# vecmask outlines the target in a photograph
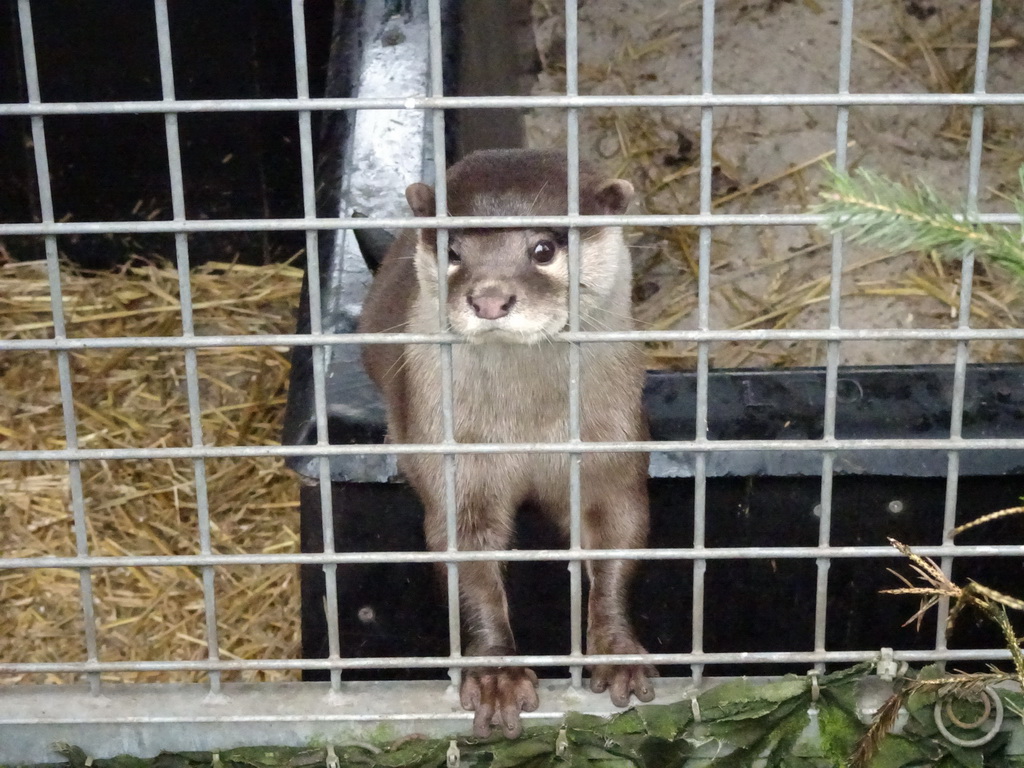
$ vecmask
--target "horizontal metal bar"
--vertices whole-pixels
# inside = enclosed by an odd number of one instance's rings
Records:
[[[1011,341],[1024,339],[1024,328],[938,328],[908,329],[896,328],[850,329],[771,329],[592,331],[565,332],[551,336],[554,342],[712,342],[819,341]],[[364,333],[310,333],[306,334],[209,335],[191,337],[169,336],[137,337],[91,337],[48,339],[0,339],[0,351],[38,351],[118,349],[264,347],[388,344],[465,344],[465,339],[454,334]]]
[[[229,709],[214,715],[188,715],[168,716],[159,714],[159,710],[154,710],[156,714],[131,716],[130,720],[118,719],[112,715],[100,715],[75,718],[74,723],[94,725],[127,723],[138,724],[179,723],[185,724],[206,723],[224,724],[261,723],[272,724],[317,722],[322,723],[338,722],[351,723],[389,723],[408,721],[450,721],[453,717],[470,722],[475,715],[471,712],[454,713],[442,711],[404,713],[378,712],[370,714],[361,714],[348,711],[333,711],[324,707],[320,713],[305,715],[290,715],[286,713],[277,713],[261,715],[233,715]],[[577,707],[568,707],[559,710],[524,712],[519,717],[528,720],[561,720],[569,709],[576,713]],[[16,716],[9,718],[0,718],[0,725],[38,725],[40,720]],[[248,741],[245,745],[267,741],[263,734]],[[318,733],[316,738],[306,739],[307,743],[325,741]],[[41,722],[64,723],[68,720],[45,720]],[[354,697],[362,694],[345,690],[346,694]],[[658,696],[661,704],[661,681],[659,680]],[[218,751],[215,749],[185,751]],[[263,695],[272,696],[272,692],[268,691]],[[271,743],[278,744],[278,740],[271,739]],[[66,703],[62,694],[62,707]]]
[[[10,450],[0,451],[0,461],[72,461],[138,459],[174,459],[259,457],[434,454],[497,454],[530,453],[561,454],[586,453],[663,452],[713,453],[745,451],[790,451],[797,452],[911,450],[923,451],[1024,450],[1024,438],[945,438],[923,439],[888,438],[884,439],[824,439],[820,440],[772,439],[692,441],[683,440],[643,441],[524,443],[458,443],[453,445],[431,444],[355,444],[316,446],[283,445],[146,448],[104,448],[88,449]]]
[[[465,729],[474,714],[463,710],[448,681],[346,681],[340,696],[325,683],[226,683],[220,696],[209,697],[207,687],[197,684],[109,684],[100,698],[77,685],[61,686],[59,706],[55,706],[53,685],[22,685],[10,687],[0,699],[0,728],[5,731],[0,747],[0,762],[14,766],[57,762],[51,745],[58,741],[77,745],[93,760],[128,754],[144,758],[163,752],[218,752],[232,747],[262,744],[301,747],[380,740],[379,723],[386,722],[390,738],[418,735],[444,736]],[[608,696],[566,686],[564,680],[540,680],[541,709],[521,715],[531,723],[562,721],[567,710],[606,717],[619,711]],[[694,694],[693,681],[687,678],[659,678],[658,703],[681,701]],[[753,678],[750,682],[768,682],[770,678]],[[726,682],[729,678],[716,678],[714,684]]]
[[[325,683],[227,683],[220,696],[210,697],[206,688],[198,684],[109,684],[100,698],[77,685],[62,686],[60,706],[53,706],[53,685],[23,685],[12,687],[0,701],[0,725],[20,725],[5,730],[0,759],[9,765],[53,764],[60,757],[51,750],[55,742],[73,743],[94,761],[127,754],[142,758],[155,756],[160,752],[222,752],[233,747],[266,744],[306,748],[310,756],[323,755],[325,745],[351,744],[363,738],[370,746],[381,743],[380,724],[385,722],[389,739],[448,737],[454,732],[464,731],[475,715],[462,709],[457,695],[447,681],[347,681],[339,696]],[[606,717],[620,712],[607,695],[565,685],[564,679],[541,679],[539,685],[540,709],[520,715],[531,725],[563,723],[567,711]],[[706,677],[698,687],[692,678],[662,677],[657,682],[658,704],[687,703],[696,694],[739,678]],[[887,692],[883,682],[881,690],[873,684],[856,695],[856,710],[869,713],[878,707],[878,694]],[[721,744],[711,739],[692,754],[689,763],[704,765],[722,756]],[[1024,748],[1019,725],[1007,719],[1004,729],[1012,730],[1007,754],[1019,754]],[[821,752],[817,729],[804,732],[801,743],[807,755]],[[779,677],[744,676],[745,684],[756,686],[778,681]]]
[[[21,222],[0,224],[0,234],[10,236],[71,235],[86,234],[144,234],[294,231],[350,229],[479,228],[601,226],[716,226],[817,225],[826,221],[824,215],[808,214],[675,214],[499,216],[343,218],[193,219],[189,220]],[[1011,224],[1018,220],[1010,214],[989,214],[980,220]]]
[[[259,670],[298,670],[426,668],[525,666],[536,667],[606,664],[663,664],[852,663],[877,659],[879,655],[878,649],[858,651],[776,651],[630,654],[570,654],[439,657],[379,657],[330,659],[300,659],[192,660],[0,663],[0,674],[29,674],[147,672],[191,671],[196,672]],[[992,661],[1010,659],[1009,650],[1003,649],[916,650],[894,651],[894,659],[911,662],[952,660],[961,661]]]
[[[1015,340],[1024,339],[1024,328],[932,328],[916,329],[894,328],[843,329],[745,329],[697,330],[582,331],[557,333],[549,339],[553,342],[570,343],[675,341],[679,342],[772,341],[910,341],[933,340],[946,341]],[[0,339],[0,351],[44,351],[136,348],[140,349],[167,348],[279,347],[384,344],[465,344],[465,339],[455,334],[435,333],[312,333],[299,334],[220,335],[182,336],[137,336],[22,339]],[[49,328],[48,324],[39,324],[38,329]]]
[[[411,229],[428,227],[441,229],[537,227],[666,226],[716,227],[727,226],[804,226],[819,225],[826,222],[825,215],[805,213],[712,214],[681,214],[501,216],[334,218],[193,219],[187,220],[123,221],[72,221],[0,223],[0,235],[9,236],[73,235],[78,234],[146,234],[293,231],[352,229]],[[971,221],[1007,225],[1020,225],[1019,216],[1007,213],[979,213]]]
[[[896,558],[904,557],[890,546],[779,547],[722,547],[696,550],[692,548],[611,549],[571,551],[559,549],[432,552],[419,551],[261,554],[237,554],[185,555],[0,557],[0,569],[161,567],[244,566],[457,562],[487,561],[516,562],[629,559],[642,560],[710,560]],[[914,545],[914,553],[929,557],[953,556],[960,557],[1024,556],[1022,545]]]
[[[471,720],[474,715],[463,708],[447,690],[447,681],[347,681],[343,696],[334,695],[326,683],[309,682],[259,683],[224,683],[223,698],[211,700],[205,686],[185,683],[113,684],[105,688],[103,697],[93,696],[79,686],[61,686],[62,706],[52,707],[53,685],[20,685],[9,690],[9,698],[0,701],[0,724],[40,725],[45,724],[260,723],[291,723],[345,721],[358,722],[451,719]],[[583,690],[569,691],[561,680],[541,680],[540,696],[547,709],[521,715],[525,717],[562,719],[567,710],[610,715],[619,711],[606,695],[591,694]],[[688,678],[660,678],[657,683],[659,704],[681,699],[693,694],[693,682]],[[749,682],[766,683],[778,678],[746,677]],[[708,682],[719,684],[735,678],[720,677]],[[244,741],[240,744],[280,743],[276,741]],[[226,749],[224,735],[214,748]]]
[[[230,112],[328,111],[362,109],[385,110],[552,108],[711,107],[864,106],[954,106],[1024,105],[1024,92],[1002,93],[873,93],[715,94],[607,95],[457,96],[431,97],[414,95],[383,98],[309,98],[221,99],[161,101],[154,100],[30,103],[0,103],[0,116],[118,114],[148,114]]]

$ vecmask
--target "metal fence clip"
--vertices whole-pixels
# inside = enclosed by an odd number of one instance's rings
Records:
[[[816,704],[819,699],[820,693],[819,678],[820,674],[818,669],[812,669],[806,673],[811,681],[811,702]]]
[[[700,724],[702,721],[702,717],[699,703],[696,696],[691,697],[691,709],[695,723]]]
[[[325,763],[328,768],[340,768],[340,761],[336,754],[332,744],[328,744],[326,750],[326,756]]]
[[[559,730],[555,742],[555,755],[559,757],[563,756],[568,748],[568,740],[566,730],[566,726],[563,725]]]
[[[894,650],[890,647],[883,647],[880,653],[880,657],[877,663],[876,672],[879,678],[886,681],[892,681],[899,672],[900,668],[899,664],[894,658]]]
[[[461,763],[461,754],[456,741],[457,740],[451,739],[446,755],[446,764],[447,768],[458,768]]]

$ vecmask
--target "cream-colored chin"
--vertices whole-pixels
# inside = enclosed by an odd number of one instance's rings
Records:
[[[496,321],[481,321],[474,318],[452,318],[452,330],[462,336],[470,343],[479,344],[497,343],[502,344],[536,344],[549,339],[564,328],[564,322],[560,324],[556,321],[548,322],[538,325],[522,323],[521,317],[518,322]]]
[[[540,327],[528,328],[501,326],[497,324],[474,324],[453,324],[451,329],[472,344],[538,344],[543,341],[549,340],[565,326],[554,327],[551,323]]]
[[[483,330],[465,336],[468,342],[475,344],[516,344],[529,345],[538,343],[549,337],[544,332],[526,333],[495,329],[493,330]]]

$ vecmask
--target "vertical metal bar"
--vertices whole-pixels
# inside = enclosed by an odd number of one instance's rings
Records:
[[[34,116],[30,119],[33,141],[33,149],[40,203],[40,215],[42,223],[54,223],[54,212],[44,126],[42,116]],[[30,5],[29,0],[19,0],[18,7],[28,103],[39,104],[41,99]],[[44,245],[55,339],[67,339],[56,236],[48,235],[44,237]],[[60,349],[57,353],[58,375],[66,443],[69,450],[78,449],[76,410],[73,395],[69,352]],[[68,464],[70,492],[75,534],[76,555],[84,557],[89,555],[88,541],[80,462],[72,459]],[[79,573],[80,594],[83,616],[87,661],[98,661],[96,622],[90,568],[80,568]],[[91,693],[100,693],[100,674],[89,672],[88,677]]]
[[[173,216],[176,222],[185,221],[186,214],[177,117],[176,113],[168,112],[164,116]],[[167,0],[155,0],[155,15],[163,102],[175,102],[175,92]],[[174,238],[179,288],[179,297],[183,337],[194,337],[194,325],[190,277],[190,264],[187,234],[175,233]],[[193,447],[202,447],[204,442],[202,426],[196,349],[185,348],[186,390],[189,413],[190,439]],[[193,462],[198,526],[201,554],[211,554],[211,536],[205,460],[197,457]],[[216,615],[216,605],[213,566],[203,566],[202,575],[208,654],[210,661],[219,661],[219,645]],[[220,691],[221,674],[217,671],[209,671],[211,693],[216,694]]]
[[[826,351],[825,401],[823,420],[823,435],[825,439],[834,439],[835,430],[838,371],[840,356],[840,341],[828,341]],[[826,451],[822,458],[819,531],[818,544],[824,548],[830,544],[835,453]],[[814,650],[824,652],[826,641],[828,580],[831,559],[823,557],[816,560],[817,571],[814,628]],[[849,94],[851,70],[854,0],[843,0],[840,31],[840,50],[838,94]],[[837,233],[832,239],[829,308],[829,329],[836,330],[841,327],[841,305],[843,270],[843,238]],[[836,129],[836,167],[840,172],[846,169],[849,107],[838,107]],[[826,665],[819,663],[814,667],[822,673]]]
[[[579,117],[577,108],[568,108],[567,113],[567,214],[574,215],[579,214]],[[580,475],[582,457],[578,452],[568,455],[569,471],[569,550],[575,555],[582,548]],[[579,443],[581,438],[580,421],[580,386],[581,350],[578,342],[571,342],[569,346],[568,439],[570,443]],[[578,12],[576,0],[566,0],[566,96],[578,96]],[[582,649],[582,563],[578,558],[569,561],[570,583],[570,646],[572,654],[580,654]],[[580,327],[579,298],[580,278],[579,229],[572,226],[569,230],[568,251],[569,289],[569,331],[578,331]],[[572,687],[582,687],[582,668],[576,664],[570,669]]]
[[[315,345],[310,348],[313,375],[314,415],[318,447],[329,445],[329,437],[326,390],[327,345]],[[304,217],[316,218],[315,180],[311,130],[311,114],[309,110],[299,110],[300,154]],[[320,266],[317,234],[316,230],[306,230],[306,256],[309,303],[310,334],[315,337],[322,333],[322,308]],[[291,9],[297,98],[309,98],[308,68],[305,31],[304,0],[292,0]],[[320,494],[321,522],[324,554],[333,554],[335,550],[332,486],[329,457],[319,456],[317,464],[317,475]],[[340,660],[339,602],[337,588],[337,564],[323,563],[325,582],[325,606],[328,634],[328,659]],[[330,671],[331,693],[336,695],[341,689],[341,670],[333,667]]]
[[[440,0],[429,0],[428,5],[428,17],[430,64],[430,92],[432,96],[444,96],[443,57],[443,45]],[[432,111],[432,136],[435,170],[435,194],[436,216],[447,216],[445,121],[443,108]],[[454,445],[453,351],[450,342],[439,346],[441,366],[443,444]],[[449,651],[452,658],[462,657],[459,579],[458,563],[448,561],[446,565],[449,618]],[[458,551],[456,488],[456,454],[443,454],[447,552]],[[436,236],[438,259],[438,308],[440,329],[448,329],[447,311],[448,229],[437,229]],[[453,667],[448,671],[452,684],[457,690],[461,685],[462,669]]]
[[[711,183],[713,158],[713,108],[705,105],[701,110],[700,151],[700,189],[699,212],[706,215],[711,213],[712,195]],[[710,287],[712,228],[705,226],[699,229],[698,280],[698,329],[705,330],[710,329]],[[705,452],[699,452],[695,457],[694,478],[693,547],[697,552],[705,548],[707,475]],[[707,441],[708,423],[708,396],[709,350],[707,342],[699,342],[697,350],[697,380],[695,426],[695,441],[701,443]],[[703,0],[702,15],[701,88],[704,96],[713,95],[715,0]],[[707,563],[703,558],[694,558],[693,566],[691,633],[693,654],[703,653],[705,576]],[[700,686],[703,677],[704,664],[696,663],[691,666],[694,686]]]
[[[977,106],[972,109],[972,119],[969,149],[968,186],[966,200],[967,215],[976,215],[983,143],[984,106]],[[966,368],[969,357],[968,342],[959,340],[956,351],[951,409],[950,438],[961,438],[966,382]],[[992,0],[980,0],[976,56],[974,94],[985,93],[986,87],[992,16]],[[943,523],[942,544],[952,543],[951,531],[956,527],[957,496],[960,466],[958,452],[950,451],[948,455],[947,477]],[[963,256],[958,324],[959,329],[969,329],[974,263],[974,254],[972,250]],[[947,647],[945,633],[949,610],[949,598],[942,598],[938,605],[935,648],[944,651]],[[947,577],[951,575],[953,560],[951,556],[941,558],[940,566]]]

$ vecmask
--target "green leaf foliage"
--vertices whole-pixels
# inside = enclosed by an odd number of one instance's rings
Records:
[[[929,750],[922,745],[907,737],[892,734],[885,739],[871,763],[871,768],[901,768],[905,766],[929,764],[935,765],[937,756],[929,754]]]
[[[822,697],[818,717],[821,749],[824,755],[832,760],[838,766],[854,752],[858,741],[865,731],[865,727],[856,716],[852,707],[847,707],[835,697],[825,692]]]
[[[606,718],[569,712],[560,725],[528,728],[520,738],[511,742],[497,735],[484,739],[470,737],[412,738],[388,744],[351,744],[332,747],[340,766],[379,766],[383,768],[445,768],[450,741],[456,740],[462,768],[686,768],[693,765],[720,768],[824,768],[847,765],[867,727],[857,717],[857,686],[872,667],[865,664],[819,677],[819,695],[813,703],[810,678],[790,676],[767,684],[738,679],[720,685],[697,696],[698,723],[691,700],[664,705],[642,705]],[[933,715],[936,689],[925,685],[906,698],[907,719],[900,734],[883,735],[867,764],[873,768],[898,768],[925,765],[947,768],[1024,768],[1024,760],[1006,754],[1010,733],[1006,730],[982,747],[967,748],[948,743],[937,730]],[[77,746],[55,745],[64,762],[45,768],[327,768],[327,748],[243,747],[220,752],[167,752],[149,760],[128,756],[92,760]],[[942,681],[944,673],[935,666],[907,676],[904,682]],[[1003,700],[1008,714],[1024,706],[1024,694],[1006,691]],[[959,717],[975,720],[977,706],[964,699],[955,705]]]

